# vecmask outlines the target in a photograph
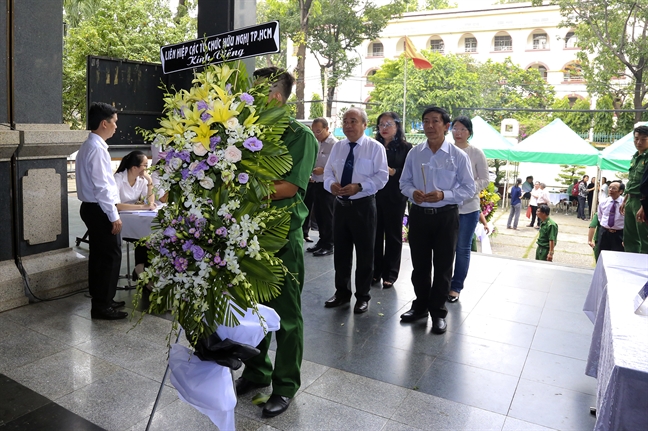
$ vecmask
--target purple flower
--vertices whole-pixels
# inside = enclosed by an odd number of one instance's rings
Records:
[[[227,262],[226,264],[226,261],[222,260],[219,264],[221,267],[226,266]]]
[[[189,240],[185,242],[184,243],[182,246],[183,251],[187,251],[191,249],[193,246],[193,242],[190,240]]]
[[[239,243],[239,245],[242,249],[243,248],[247,246],[247,242],[245,240],[241,240]]]
[[[208,154],[207,163],[210,166],[214,166],[219,161],[219,157],[213,153]]]
[[[254,97],[247,93],[242,93],[240,96],[241,101],[245,102],[248,105],[252,105],[254,101]]]
[[[189,151],[185,150],[183,150],[181,151],[176,153],[177,157],[184,161],[185,162],[190,162],[190,155]]]
[[[191,251],[194,259],[198,261],[203,259],[205,255],[205,251],[199,246],[198,245],[194,245],[191,247]]]
[[[206,112],[203,112],[200,117],[203,122],[207,122],[211,117],[212,119],[212,115]]]
[[[169,250],[164,247],[160,247],[160,251],[161,255],[166,256],[170,255],[169,254]]]
[[[205,101],[198,101],[197,104],[198,109],[202,110],[206,110],[210,107],[209,106]]]
[[[203,217],[202,217],[196,220],[196,226],[199,228],[201,228],[205,226],[207,222],[207,220]]]
[[[260,151],[263,147],[263,143],[255,137],[250,137],[244,141],[243,146],[249,150],[253,152],[255,152]]]
[[[214,264],[218,264],[217,265],[221,263],[221,259],[219,255],[216,255],[213,260]]]
[[[169,226],[164,230],[163,234],[168,237],[175,237],[176,233],[176,231],[173,227]]]
[[[174,265],[175,269],[179,272],[183,272],[187,269],[188,265],[188,260],[182,257],[177,257],[174,261]]]
[[[249,179],[249,175],[246,173],[240,173],[238,176],[238,180],[240,184],[245,184],[247,183]]]
[[[210,150],[213,151],[216,149],[216,145],[221,142],[221,140],[220,136],[213,136],[211,137],[210,138]]]
[[[186,169],[182,169],[181,172],[182,180],[186,180],[188,178],[189,174],[189,170],[185,168]]]
[[[217,229],[216,232],[217,235],[225,237],[227,234],[227,229],[225,227],[221,227]]]
[[[229,82],[227,85],[226,83],[225,90],[229,93],[227,94],[231,94],[231,90],[232,86]]]
[[[201,232],[200,231],[196,231],[194,234],[194,236],[196,239],[200,238],[201,234]]]

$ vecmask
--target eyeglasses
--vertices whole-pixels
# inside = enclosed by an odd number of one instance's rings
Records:
[[[464,128],[460,128],[454,127],[452,128],[452,132],[457,133],[461,133],[468,132],[468,130]]]
[[[395,123],[391,122],[386,122],[384,123],[380,123],[378,126],[380,129],[389,128],[395,125]]]

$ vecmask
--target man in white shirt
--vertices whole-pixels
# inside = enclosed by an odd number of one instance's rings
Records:
[[[355,246],[356,258],[355,287],[356,287],[354,313],[358,314],[368,311],[370,296],[370,287],[373,274],[373,258],[377,215],[375,195],[388,182],[389,174],[385,148],[381,143],[363,134],[367,125],[367,116],[364,110],[357,108],[350,108],[343,116],[343,131],[347,139],[337,142],[334,146],[324,170],[324,188],[336,197],[333,223],[335,255],[334,260],[336,293],[324,303],[327,308],[338,307],[351,301],[351,276],[353,261],[353,250]]]
[[[90,252],[88,269],[89,277],[89,291],[92,298],[91,318],[96,319],[115,320],[125,318],[129,314],[116,310],[125,305],[124,301],[114,301],[121,263],[121,234],[122,224],[116,206],[119,202],[119,192],[112,172],[111,161],[106,140],[113,136],[117,128],[117,111],[113,106],[100,102],[91,104],[88,116],[88,124],[91,132],[79,150],[76,160],[76,181],[78,198],[82,201],[80,214],[88,230]]]
[[[450,288],[453,271],[453,263],[458,236],[459,222],[458,205],[473,196],[475,192],[475,185],[469,158],[465,152],[447,141],[445,137],[450,125],[450,118],[447,112],[440,107],[427,107],[422,116],[424,130],[428,141],[418,145],[408,153],[400,180],[400,190],[412,203],[409,221],[409,239],[413,269],[411,278],[416,297],[410,310],[400,316],[402,322],[411,322],[431,316],[433,325],[432,332],[438,334],[446,333],[447,325],[445,319],[447,312],[445,305]],[[432,265],[434,269],[434,277],[432,278]]]
[[[313,120],[311,128],[318,142],[319,147],[316,163],[312,173],[306,196],[304,200],[309,210],[309,214],[304,223],[304,237],[308,237],[308,233],[311,211],[314,213],[317,222],[319,233],[319,239],[316,245],[307,248],[307,252],[312,252],[314,256],[325,256],[333,253],[333,216],[335,200],[335,196],[324,189],[324,170],[334,145],[338,140],[330,133],[327,119],[320,117]]]
[[[614,181],[609,185],[607,198],[599,204],[598,211],[598,217],[600,225],[600,236],[598,244],[600,250],[624,251],[623,239],[624,217],[620,212],[621,205],[623,202],[622,194],[625,189],[624,184],[619,181]]]

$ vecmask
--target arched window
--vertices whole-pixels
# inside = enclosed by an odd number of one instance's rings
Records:
[[[366,75],[366,82],[365,86],[369,87],[373,87],[374,85],[374,84],[369,78],[373,76],[377,71],[379,69],[372,69],[368,71]]]
[[[380,42],[373,42],[369,45],[368,56],[371,57],[384,57],[384,51],[383,44]]]
[[[501,33],[494,37],[493,46],[494,51],[512,51],[512,40],[511,36],[505,33]]]
[[[526,69],[529,70],[534,69],[538,71],[542,78],[546,81],[547,79],[547,74],[548,72],[547,67],[541,64],[535,64],[530,66]]]
[[[532,37],[532,49],[535,50],[540,50],[549,49],[548,40],[547,34],[543,32],[542,33],[538,32],[539,33],[534,33]]]
[[[439,54],[444,54],[444,41],[439,38],[435,38],[430,40],[430,48],[432,52],[441,53]]]
[[[477,52],[477,39],[474,37],[466,37],[464,43],[465,52]]]
[[[577,44],[578,40],[577,37],[573,31],[569,31],[566,35],[564,39],[565,43],[564,47],[567,48],[577,48],[576,44]]]
[[[564,67],[563,72],[564,81],[569,82],[578,82],[583,81],[582,67],[577,63],[570,63]]]

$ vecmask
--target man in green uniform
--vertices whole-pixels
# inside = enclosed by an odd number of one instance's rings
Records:
[[[272,335],[270,332],[257,347],[261,353],[246,362],[243,374],[236,382],[237,394],[242,395],[254,389],[264,387],[272,383],[273,391],[262,412],[264,417],[277,416],[286,410],[300,386],[300,372],[303,350],[303,322],[301,310],[301,295],[304,279],[303,240],[302,226],[308,210],[303,201],[311,173],[315,165],[317,154],[318,142],[309,128],[292,119],[282,138],[292,158],[293,165],[291,170],[282,180],[274,182],[276,192],[271,197],[274,206],[287,208],[291,215],[291,221],[287,244],[278,254],[289,272],[286,276],[280,295],[266,304],[277,312],[281,319],[280,328],[275,334],[277,344],[274,368],[267,354]],[[294,79],[286,70],[270,67],[257,70],[254,74],[255,79],[268,79],[271,83],[270,98],[285,104],[291,93]]]
[[[648,132],[648,126],[640,126],[634,129],[634,142],[637,152],[633,155],[630,166],[627,186],[626,184],[624,201],[620,207],[620,213],[624,215],[624,247],[626,252],[643,253],[648,255],[648,225],[637,220],[637,214],[641,206],[641,193],[640,188],[642,177],[648,166]]]
[[[540,225],[539,235],[537,241],[536,260],[549,261],[553,261],[554,249],[557,241],[558,229],[558,225],[549,217],[550,213],[550,209],[548,206],[543,204],[538,207],[537,211],[537,215],[541,222]]]

